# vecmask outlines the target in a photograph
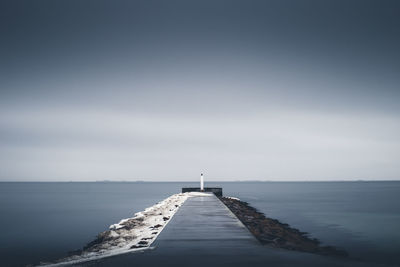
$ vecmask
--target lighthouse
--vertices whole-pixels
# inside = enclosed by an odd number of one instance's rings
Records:
[[[203,192],[204,190],[204,182],[203,173],[201,173],[200,182],[200,191]]]

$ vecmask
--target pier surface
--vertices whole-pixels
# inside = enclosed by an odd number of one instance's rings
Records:
[[[193,249],[193,253],[201,252],[205,250],[219,250],[222,246],[227,248],[240,250],[244,247],[258,247],[260,244],[241,222],[237,218],[215,195],[210,193],[209,196],[204,196],[189,198],[178,211],[166,228],[159,236],[154,245],[158,247],[163,247],[165,246],[179,248],[183,246],[187,249]]]
[[[182,206],[174,216],[152,245],[153,249],[103,259],[99,261],[86,263],[85,266],[203,266],[278,266],[371,266],[363,263],[311,254],[267,247],[261,245],[235,216],[214,194],[189,198]]]

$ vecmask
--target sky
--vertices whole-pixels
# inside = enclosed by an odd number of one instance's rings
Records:
[[[400,1],[309,0],[183,1],[84,0],[18,1],[13,0],[0,2],[0,181],[96,181],[100,180],[195,181],[203,171],[206,181],[251,180],[294,181],[301,180],[400,180]]]

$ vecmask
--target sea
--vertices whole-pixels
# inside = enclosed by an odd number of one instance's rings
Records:
[[[134,213],[149,207],[173,194],[180,192],[182,187],[197,186],[197,183],[183,182],[0,182],[0,266],[25,266],[64,257],[70,252],[79,249],[95,238],[97,234],[108,229],[109,225],[119,222],[123,218],[132,217]],[[205,185],[211,187],[221,186],[225,196],[237,197],[266,214],[267,217],[276,219],[304,232],[308,232],[311,237],[319,239],[324,245],[332,245],[346,250],[352,258],[368,262],[400,266],[400,181],[357,181],[355,182],[210,182]]]

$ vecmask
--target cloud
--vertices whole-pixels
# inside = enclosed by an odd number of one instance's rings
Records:
[[[398,176],[397,159],[400,155],[400,143],[397,137],[400,131],[399,119],[364,116],[339,116],[335,114],[318,114],[276,110],[248,117],[228,117],[158,115],[129,113],[107,112],[92,110],[43,110],[15,113],[0,117],[2,131],[0,160],[2,165],[2,179],[78,180],[125,179],[141,179],[158,180],[171,179],[184,180],[194,176],[201,170],[207,171],[215,179],[284,179],[288,180],[321,179],[394,179]],[[384,176],[380,173],[382,169],[386,170]]]

